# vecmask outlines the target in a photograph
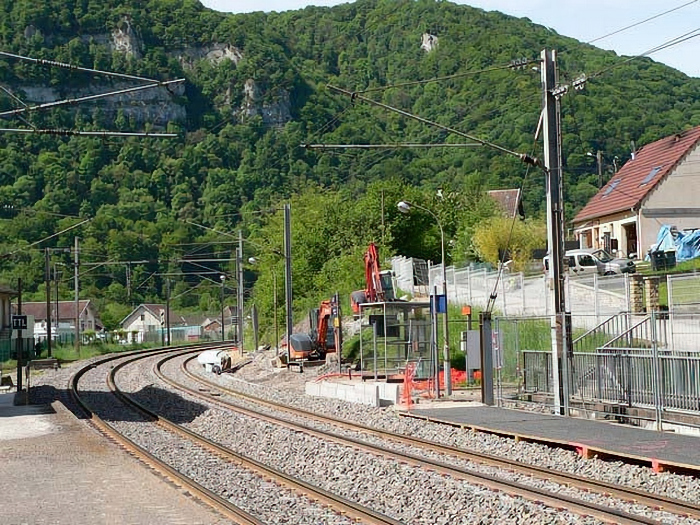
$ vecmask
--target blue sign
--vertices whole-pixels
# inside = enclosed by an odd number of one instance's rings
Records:
[[[432,314],[435,310],[435,304],[437,304],[437,313],[446,313],[447,305],[446,296],[442,294],[437,295],[431,295],[430,300],[430,310]],[[437,299],[437,303],[435,302]]]

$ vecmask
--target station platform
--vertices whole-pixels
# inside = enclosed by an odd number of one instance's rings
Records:
[[[180,525],[219,525],[229,522],[195,500],[184,491],[158,476],[79,419],[59,402],[48,405],[15,405],[15,393],[0,394],[0,523],[36,525],[42,524],[103,525],[129,524],[138,525],[167,524]]]
[[[485,406],[474,402],[453,402],[447,400],[434,402],[398,412],[401,416],[412,417],[512,438],[518,441],[529,441],[574,450],[585,458],[597,457],[601,459],[615,460],[648,466],[658,472],[669,471],[700,475],[700,436],[654,431],[608,421],[574,418],[523,410]]]

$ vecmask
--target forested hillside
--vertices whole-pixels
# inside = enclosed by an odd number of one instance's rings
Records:
[[[30,298],[43,296],[44,247],[71,246],[74,234],[82,238],[82,296],[101,299],[109,324],[138,302],[162,298],[165,273],[172,280],[176,306],[218,307],[218,276],[194,275],[196,265],[177,262],[184,257],[205,259],[228,256],[239,227],[251,241],[245,248],[262,260],[248,275],[261,274],[252,294],[266,316],[270,316],[273,267],[281,280],[282,265],[274,253],[282,248],[281,202],[293,203],[295,292],[300,309],[338,290],[343,293],[362,284],[361,254],[369,240],[380,242],[382,254],[399,253],[439,259],[439,233],[429,215],[399,216],[395,202],[408,197],[436,210],[450,240],[450,259],[460,262],[472,256],[471,234],[479,221],[493,213],[493,206],[482,198],[485,189],[523,187],[525,210],[529,218],[543,215],[544,179],[514,157],[483,147],[316,150],[301,144],[465,143],[465,139],[332,92],[328,84],[351,90],[370,90],[366,96],[519,152],[541,154],[533,138],[541,108],[540,77],[533,64],[521,69],[507,67],[516,58],[538,59],[542,48],[558,49],[561,79],[570,81],[585,72],[590,78],[583,91],[572,91],[562,99],[563,145],[568,217],[597,190],[596,163],[586,152],[604,151],[605,173],[629,159],[631,140],[639,145],[700,123],[700,81],[646,58],[628,59],[560,35],[528,21],[445,2],[426,0],[363,0],[335,7],[266,14],[227,15],[210,11],[194,0],[45,0],[0,0],[0,51],[162,80],[186,78],[184,85],[93,101],[4,119],[3,128],[142,131],[159,130],[179,133],[177,139],[68,137],[0,132],[0,205],[2,214],[0,278],[10,284],[22,276]],[[0,85],[30,106],[60,99],[90,95],[140,84],[0,56]],[[88,218],[86,225],[28,249],[19,249]],[[0,112],[22,106],[7,92],[0,92]],[[198,267],[230,271],[230,263],[205,263]],[[96,267],[89,263],[149,261]],[[68,263],[68,254],[55,253],[54,260]],[[69,295],[67,271],[61,294]],[[448,77],[428,84],[417,81]]]

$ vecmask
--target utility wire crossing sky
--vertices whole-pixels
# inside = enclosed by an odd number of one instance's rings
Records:
[[[459,0],[454,2],[491,11],[498,11],[516,17],[527,17],[533,22],[550,28],[563,35],[627,56],[636,56],[685,34],[682,42],[650,55],[652,59],[677,69],[693,77],[700,77],[700,8],[700,0],[676,0],[665,2],[656,0]],[[284,11],[301,9],[309,5],[329,6],[347,3],[339,0],[316,0],[311,2],[303,0],[201,0],[205,6],[222,12],[243,13],[257,11]]]

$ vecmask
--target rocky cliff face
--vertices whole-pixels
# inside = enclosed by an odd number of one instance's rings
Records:
[[[111,38],[111,46],[113,50],[123,53],[136,59],[142,58],[142,44],[141,40],[137,35],[132,25],[130,17],[123,17],[117,27],[112,31]]]
[[[120,112],[138,124],[148,123],[161,128],[171,121],[184,121],[187,116],[185,106],[177,102],[173,95],[182,96],[185,92],[183,84],[166,88],[161,87],[104,98],[85,105],[99,108],[107,118],[114,117]],[[248,79],[243,85],[237,84],[222,87],[224,105],[231,106],[233,100],[239,100],[240,96],[234,96],[242,91],[244,96],[240,106],[231,108],[241,120],[259,115],[267,126],[279,126],[291,120],[290,94],[282,89],[273,93],[264,93],[253,79]],[[245,57],[242,50],[227,43],[215,42],[208,45],[171,50],[168,55],[177,59],[185,71],[193,69],[197,62],[204,60],[218,67],[235,67]],[[113,53],[122,53],[135,60],[142,59],[145,51],[143,42],[129,17],[123,17],[111,33],[84,35],[79,36],[83,42],[105,46]],[[136,85],[120,83],[109,84],[101,80],[85,88],[65,89],[35,85],[15,86],[24,93],[24,100],[30,104],[41,104],[69,98],[75,98],[115,91]],[[51,38],[43,35],[31,26],[27,26],[23,33],[26,39],[40,37],[46,42]]]
[[[235,66],[243,58],[243,54],[241,50],[228,44],[218,43],[213,43],[208,46],[183,48],[169,53],[170,56],[176,57],[185,70],[192,69],[197,61],[202,60],[206,60],[216,65],[221,64],[225,59],[229,59]]]
[[[237,111],[238,115],[244,117],[261,116],[261,117],[266,126],[280,126],[291,120],[291,111],[290,106],[289,93],[283,90],[277,90],[274,94],[275,103],[261,103],[262,94],[256,83],[252,79],[248,79],[243,87],[245,96],[243,104]]]
[[[157,87],[141,91],[111,96],[94,102],[86,102],[79,107],[88,113],[97,107],[106,118],[112,120],[121,112],[124,116],[140,124],[149,123],[158,127],[164,127],[171,121],[183,121],[186,117],[186,110],[184,106],[175,102],[173,95],[178,96],[184,95],[185,89],[183,84],[178,84],[165,87]],[[41,104],[69,98],[77,98],[122,90],[134,86],[134,84],[116,83],[112,84],[94,83],[86,87],[68,91],[55,88],[40,86],[21,86],[20,88],[24,95],[23,99],[32,104]]]

